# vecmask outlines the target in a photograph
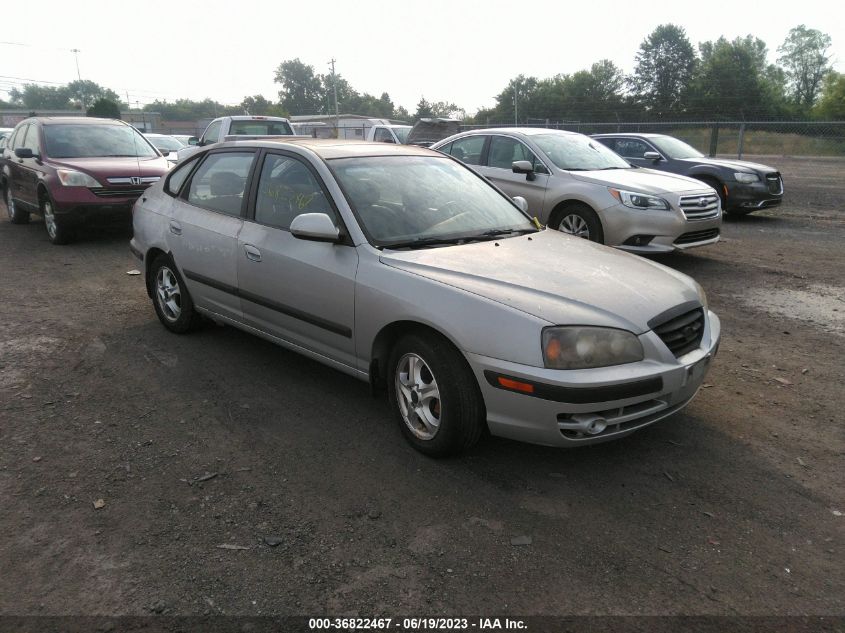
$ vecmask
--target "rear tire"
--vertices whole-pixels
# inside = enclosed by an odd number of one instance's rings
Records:
[[[555,212],[549,223],[550,227],[573,236],[584,238],[604,245],[603,229],[598,215],[588,206],[582,203],[570,203]]]
[[[486,412],[477,382],[464,357],[446,340],[433,334],[413,333],[405,336],[392,348],[389,361],[388,387],[389,401],[403,434],[409,443],[420,452],[437,457],[452,455],[465,451],[477,443],[486,425]]]
[[[202,318],[196,310],[183,280],[171,258],[165,255],[159,255],[152,263],[149,274],[154,308],[161,323],[169,330],[174,333],[183,334],[197,329],[202,324]]]
[[[5,189],[5,202],[10,222],[14,224],[27,224],[30,219],[30,213],[19,208],[12,197],[9,183],[7,183]]]

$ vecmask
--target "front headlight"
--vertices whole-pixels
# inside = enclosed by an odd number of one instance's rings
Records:
[[[643,348],[639,340],[633,333],[619,329],[585,326],[556,326],[545,328],[542,333],[542,344],[545,367],[553,369],[580,369],[611,366],[639,361],[643,359]]]
[[[57,175],[62,185],[67,186],[90,187],[102,187],[99,182],[89,175],[78,171],[65,169],[57,169]]]
[[[655,196],[622,190],[612,188],[608,188],[611,195],[625,206],[634,209],[669,210],[670,206],[666,200]]]
[[[754,173],[739,172],[733,174],[737,182],[748,184],[756,182],[760,180],[758,175]]]

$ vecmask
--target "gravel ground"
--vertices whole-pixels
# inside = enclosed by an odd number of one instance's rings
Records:
[[[0,614],[348,615],[547,614],[844,615],[845,505],[842,377],[845,369],[845,169],[843,161],[781,160],[789,197],[782,207],[725,223],[721,243],[658,260],[697,278],[723,322],[723,341],[705,386],[686,411],[621,441],[573,450],[549,449],[489,438],[463,458],[434,461],[407,446],[388,414],[387,403],[370,397],[367,385],[232,328],[210,326],[191,336],[170,335],[157,321],[140,277],[125,274],[138,265],[128,251],[126,231],[95,231],[66,248],[49,245],[40,220],[21,227],[0,219],[0,500]]]

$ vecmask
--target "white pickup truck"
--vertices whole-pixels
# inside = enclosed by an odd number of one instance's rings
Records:
[[[177,156],[179,162],[197,152],[199,147],[227,140],[236,140],[241,137],[252,139],[262,136],[292,136],[296,135],[288,119],[280,117],[244,115],[219,117],[210,122],[200,138],[178,151]]]
[[[400,144],[405,143],[411,129],[411,125],[385,124],[378,124],[368,128],[366,140],[369,141]]]

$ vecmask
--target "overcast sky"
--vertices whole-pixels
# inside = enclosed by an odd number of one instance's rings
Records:
[[[35,2],[4,2],[0,20],[0,92],[27,81],[62,84],[78,77],[72,48],[77,48],[81,76],[118,91],[123,99],[144,104],[159,99],[211,97],[225,104],[238,104],[245,95],[261,94],[276,101],[278,86],[273,81],[275,67],[284,60],[298,57],[321,73],[329,72],[328,61],[334,56],[337,69],[359,92],[389,93],[394,102],[413,112],[421,95],[430,101],[451,101],[471,112],[494,104],[494,96],[518,73],[541,78],[582,70],[604,57],[631,73],[640,43],[657,25],[672,22],[683,27],[692,43],[751,34],[767,42],[771,62],[776,61],[777,49],[791,28],[801,23],[831,35],[834,69],[845,73],[845,1],[833,0],[770,1],[766,3],[712,0],[693,4],[682,0],[622,1],[599,0],[573,1],[432,0],[288,2],[283,0],[223,2],[142,1],[129,3],[43,0]]]

